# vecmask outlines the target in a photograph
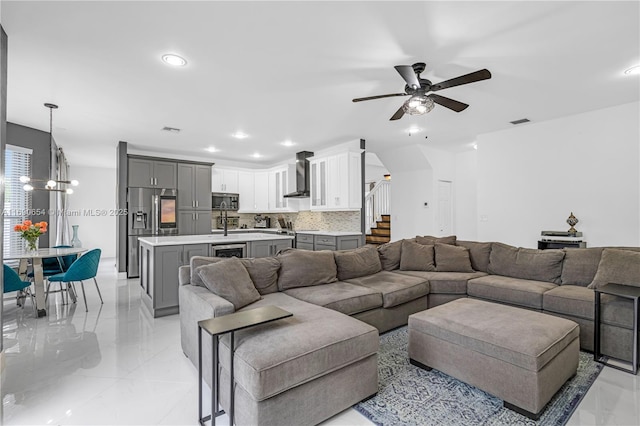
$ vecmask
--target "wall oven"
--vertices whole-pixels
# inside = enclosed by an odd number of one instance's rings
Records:
[[[234,257],[243,258],[247,256],[247,251],[246,244],[228,244],[224,245],[211,245],[211,256],[216,257]]]
[[[212,210],[222,210],[237,211],[239,207],[239,194],[231,193],[212,193]]]

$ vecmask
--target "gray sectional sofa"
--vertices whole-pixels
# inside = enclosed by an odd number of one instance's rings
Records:
[[[290,318],[237,333],[234,363],[237,383],[235,393],[237,424],[316,424],[377,392],[377,364],[378,334],[408,323],[409,315],[459,298],[470,297],[539,311],[572,320],[580,325],[580,347],[586,350],[593,350],[594,291],[589,286],[615,282],[640,286],[640,248],[599,248],[552,250],[537,250],[513,247],[505,244],[456,240],[455,236],[442,238],[418,236],[377,247],[367,246],[355,250],[314,252],[289,248],[274,257],[255,259],[226,259],[195,257],[179,271],[179,294],[182,349],[192,362],[197,365],[197,321],[266,305],[275,305],[294,313]],[[602,353],[625,360],[631,359],[633,306],[629,300],[602,296]],[[228,409],[228,374],[229,358],[228,339],[221,338],[221,405]],[[211,348],[205,347],[203,352],[204,378],[211,378]],[[249,293],[240,296],[226,294],[248,285]],[[241,273],[225,274],[242,264]]]

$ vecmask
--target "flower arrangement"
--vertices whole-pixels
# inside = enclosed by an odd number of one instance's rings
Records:
[[[29,251],[33,251],[37,250],[37,241],[40,236],[47,231],[47,222],[42,221],[42,222],[33,223],[31,220],[25,220],[23,223],[15,225],[14,231],[21,233],[21,237],[27,242],[27,247]]]

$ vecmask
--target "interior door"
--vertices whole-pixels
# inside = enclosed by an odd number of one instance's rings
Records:
[[[453,211],[452,204],[452,183],[449,181],[438,181],[438,229],[440,235],[452,235],[452,215]]]

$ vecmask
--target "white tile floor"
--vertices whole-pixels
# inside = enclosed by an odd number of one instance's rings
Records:
[[[2,378],[0,425],[197,425],[197,371],[184,356],[180,347],[178,315],[154,319],[141,304],[137,280],[118,279],[108,258],[101,267],[98,279],[105,303],[101,306],[92,282],[86,284],[89,312],[85,313],[81,298],[77,305],[62,306],[58,295],[50,303],[49,316],[35,320],[29,301],[25,310],[17,308],[13,302],[5,301],[3,334],[6,365]],[[569,425],[640,425],[640,377],[606,367],[569,421]],[[369,421],[354,410],[350,409],[327,421],[325,425],[371,425]],[[216,423],[224,425],[229,421],[223,417]]]

